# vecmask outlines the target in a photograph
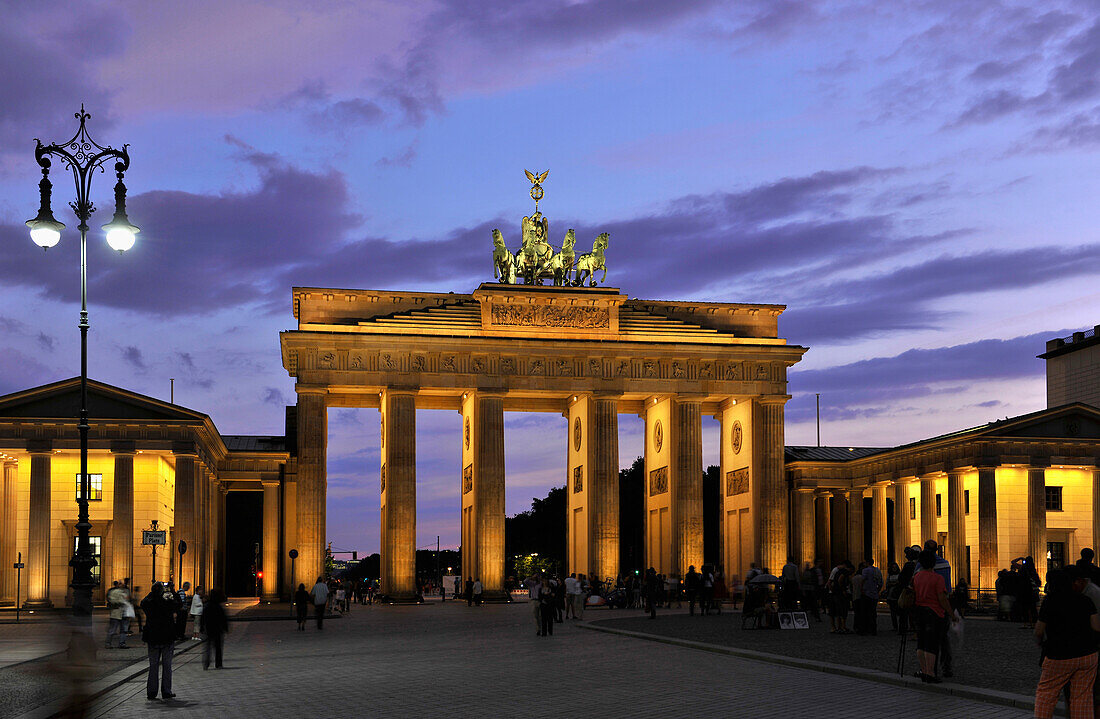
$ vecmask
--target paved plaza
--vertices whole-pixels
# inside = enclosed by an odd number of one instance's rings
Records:
[[[493,605],[470,609],[459,602],[422,606],[356,606],[350,616],[327,621],[324,631],[297,632],[291,621],[234,622],[226,642],[226,669],[203,671],[200,652],[191,650],[176,657],[174,702],[146,701],[144,674],[125,682],[103,695],[90,715],[95,717],[204,716],[260,717],[324,715],[328,717],[407,716],[416,711],[459,718],[513,713],[527,717],[560,716],[572,707],[578,712],[641,717],[728,717],[735,709],[740,716],[764,717],[802,714],[823,717],[864,716],[869,697],[893,717],[1027,717],[1027,711],[907,688],[745,659],[589,630],[566,622],[549,638],[536,637],[529,604]],[[592,610],[586,619],[606,619],[607,612]]]

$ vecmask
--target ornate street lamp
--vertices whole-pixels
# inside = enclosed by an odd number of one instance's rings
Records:
[[[70,204],[79,222],[80,248],[81,307],[79,325],[81,340],[80,413],[78,426],[80,437],[80,493],[78,498],[77,549],[69,564],[73,569],[73,616],[79,622],[90,622],[92,611],[93,568],[97,564],[91,552],[89,510],[90,478],[88,473],[87,346],[88,321],[86,265],[86,238],[90,216],[96,209],[90,198],[91,179],[96,170],[103,172],[105,163],[113,159],[117,182],[115,186],[116,212],[111,222],[103,226],[109,246],[121,253],[133,246],[138,228],[130,223],[125,212],[125,187],[122,177],[129,166],[128,145],[123,145],[121,150],[97,144],[88,133],[85,122],[91,117],[82,107],[74,116],[79,120],[79,129],[71,139],[63,143],[46,145],[36,138],[35,158],[42,169],[42,179],[40,183],[40,210],[35,218],[26,222],[33,241],[45,250],[57,244],[64,225],[53,217],[51,206],[52,184],[48,177],[51,164],[50,156],[60,159],[72,173],[76,186],[76,200]]]

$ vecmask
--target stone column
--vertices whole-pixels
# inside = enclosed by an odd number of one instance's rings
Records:
[[[28,507],[28,550],[25,562],[27,569],[27,599],[24,606],[28,608],[40,608],[53,606],[50,600],[49,572],[50,564],[50,538],[52,526],[51,507],[51,456],[49,442],[34,447],[28,446],[31,459],[30,493]]]
[[[904,549],[912,544],[911,533],[911,523],[909,507],[908,484],[900,480],[894,483],[894,534],[895,560],[900,566],[904,564]]]
[[[263,489],[262,559],[261,569],[263,573],[261,599],[265,601],[279,601],[279,542],[278,538],[280,521],[279,504],[280,482],[276,479],[265,479],[261,482]]]
[[[16,537],[17,511],[17,476],[18,464],[13,460],[4,460],[2,468],[2,497],[3,501],[0,534],[0,605],[11,606],[15,604],[17,579],[13,565],[17,560]]]
[[[677,398],[674,403],[676,435],[674,441],[673,503],[673,540],[674,546],[672,572],[683,578],[691,565],[700,570],[703,563],[703,474],[702,459],[701,406],[699,400],[693,399]],[[617,480],[615,484],[616,515],[617,517]]]
[[[935,474],[920,475],[920,519],[921,535],[916,543],[923,547],[925,541],[938,538],[937,528]]]
[[[382,510],[381,514],[382,534],[381,558],[382,576],[381,592],[393,601],[409,601],[416,597],[415,574],[416,524],[415,431],[415,390],[390,388],[383,392],[382,401],[383,443],[381,455],[382,469]]]
[[[1092,542],[1091,547],[1096,551],[1100,551],[1100,468],[1092,468],[1091,473],[1092,501]]]
[[[110,576],[103,575],[102,579],[109,581],[131,578],[131,588],[134,584],[133,569],[134,539],[134,465],[135,447],[132,441],[114,441],[111,445],[111,450],[114,456],[114,479],[112,537],[111,547],[112,563]]]
[[[591,573],[590,578],[613,579],[619,574],[619,470],[617,410],[618,395],[595,394],[590,402],[592,410],[590,444],[591,487],[589,509],[592,514],[590,523],[591,539],[589,552]],[[695,403],[695,427],[699,426],[699,405]],[[700,468],[700,499],[701,503],[701,472]],[[700,531],[700,554],[702,540]]]
[[[849,558],[848,541],[848,505],[846,492],[840,490],[834,490],[830,499],[830,522],[832,563],[834,567],[837,562]]]
[[[1028,555],[1034,558],[1036,571],[1044,582],[1047,569],[1046,555],[1047,551],[1046,524],[1047,526],[1045,490],[1045,464],[1038,464],[1034,462],[1028,469],[1027,513],[1028,527]]]
[[[947,557],[952,567],[952,582],[954,586],[958,577],[965,577],[969,584],[970,580],[968,569],[966,548],[967,544],[964,487],[964,472],[960,470],[948,470],[948,550]]]
[[[485,599],[501,599],[505,597],[504,580],[504,395],[481,392],[474,393],[473,430],[473,508],[476,527],[476,538],[469,551],[476,553],[476,575],[481,578]]]
[[[796,521],[794,526],[796,539],[795,543],[796,559],[799,563],[800,570],[808,562],[812,562],[817,558],[814,496],[812,488],[802,488],[793,491],[793,502],[795,510]]]
[[[759,461],[755,462],[760,471],[755,479],[758,486],[752,497],[758,502],[757,520],[756,525],[759,530],[757,534],[762,559],[766,567],[773,572],[779,571],[785,563],[788,553],[788,513],[786,483],[784,464],[784,406],[788,397],[765,397],[754,403],[754,435],[756,442],[754,454],[758,453]]]
[[[830,569],[833,565],[833,560],[831,542],[830,494],[825,493],[815,495],[816,554],[814,561],[819,557],[823,559]]]
[[[174,448],[175,453],[174,528],[173,544],[167,549],[172,552],[177,565],[175,581],[177,587],[181,587],[184,582],[190,582],[193,588],[199,580],[198,574],[197,541],[195,530],[195,510],[197,459],[192,448]],[[178,544],[181,540],[186,542],[187,549],[181,560],[178,551]]]
[[[889,545],[887,521],[886,483],[878,483],[873,486],[872,491],[872,553],[876,566],[884,573],[888,566]]]
[[[848,506],[848,559],[856,566],[866,558],[863,503],[864,489],[853,489],[847,492]]]
[[[219,558],[217,564],[217,581],[220,587],[224,590],[227,581],[226,562],[227,545],[226,540],[226,500],[228,489],[224,482],[220,482],[217,487],[216,496],[218,519],[218,550]]]
[[[978,498],[979,558],[980,568],[978,580],[980,589],[994,589],[999,567],[999,557],[997,517],[996,467],[992,466],[978,467]]]
[[[323,573],[324,561],[326,494],[327,480],[326,458],[327,452],[327,413],[324,394],[299,392],[297,407],[297,430],[298,452],[297,477],[297,535],[299,556],[295,564],[295,586],[300,583],[310,588]]]

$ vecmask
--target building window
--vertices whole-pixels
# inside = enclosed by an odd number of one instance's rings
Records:
[[[916,520],[916,497],[909,497],[909,508],[910,520]]]
[[[936,516],[938,517],[942,516],[942,494],[936,494]]]
[[[89,474],[89,501],[102,501],[102,474]],[[75,474],[75,497],[78,502],[81,498],[81,489],[80,474]]]
[[[970,490],[964,490],[964,514],[970,514]]]
[[[1065,552],[1065,544],[1062,542],[1047,542],[1047,571],[1064,568]]]
[[[1045,486],[1045,506],[1047,511],[1063,511],[1062,493],[1063,487],[1059,486]]]
[[[97,586],[100,582],[102,559],[102,540],[101,536],[89,536],[89,542],[93,558],[96,560],[96,564],[92,569],[92,576],[94,581]],[[73,537],[73,554],[75,555],[78,549],[79,537]]]

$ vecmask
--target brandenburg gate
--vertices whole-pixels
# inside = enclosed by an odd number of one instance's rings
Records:
[[[454,480],[461,488],[462,574],[481,578],[487,596],[504,590],[505,449],[504,412],[556,412],[567,422],[566,477],[568,501],[566,570],[604,579],[619,573],[618,416],[637,415],[645,420],[646,564],[659,572],[683,574],[689,565],[703,565],[703,505],[702,416],[714,415],[721,424],[722,560],[727,573],[743,574],[752,560],[778,571],[786,559],[789,538],[788,491],[784,474],[784,415],[788,370],[807,351],[778,337],[779,305],[631,300],[615,288],[577,286],[602,266],[608,235],[597,237],[593,253],[572,259],[573,230],[567,232],[568,257],[562,269],[557,254],[524,258],[524,253],[546,239],[547,222],[537,211],[523,222],[523,248],[513,258],[496,232],[495,262],[504,282],[483,284],[470,294],[293,288],[293,310],[298,326],[281,334],[282,362],[296,382],[298,463],[293,497],[298,551],[294,582],[308,585],[321,573],[325,538],[327,409],[331,406],[380,409],[381,592],[395,599],[415,594],[416,502],[415,409],[451,409],[461,413],[461,463]],[[553,275],[554,286],[538,284]],[[528,283],[513,285],[518,273]]]

